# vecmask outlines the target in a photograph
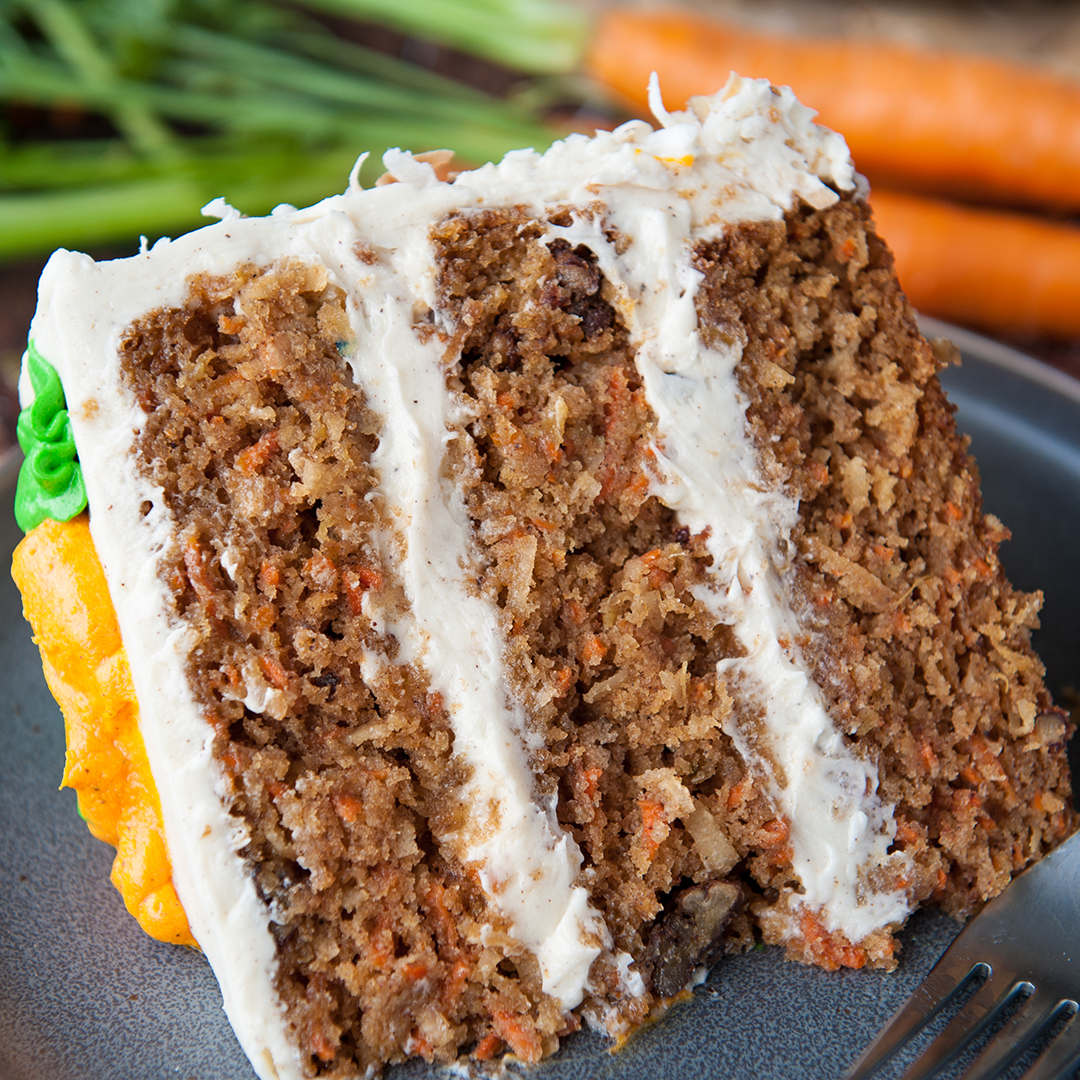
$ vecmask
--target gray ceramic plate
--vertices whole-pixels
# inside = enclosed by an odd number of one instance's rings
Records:
[[[214,978],[199,954],[158,944],[142,935],[107,882],[112,850],[92,839],[77,815],[73,793],[56,791],[64,763],[62,722],[46,690],[15,591],[5,572],[0,583],[0,655],[7,673],[0,698],[0,1080],[252,1080],[253,1076],[224,1018]],[[906,929],[900,969],[891,976],[862,972],[829,974],[784,962],[774,949],[728,959],[694,995],[613,1055],[590,1034],[572,1038],[558,1057],[533,1073],[544,1080],[679,1078],[835,1078],[920,980],[958,928],[940,915],[919,914]],[[1039,643],[1055,692],[1080,681],[1080,384],[992,342],[928,322],[929,334],[949,334],[964,352],[965,364],[945,375],[963,429],[970,433],[983,472],[986,504],[1015,531],[1002,555],[1017,585],[1047,592]],[[0,552],[4,566],[18,536],[10,512],[11,474],[0,490]],[[429,1076],[421,1065],[395,1071],[398,1078]]]

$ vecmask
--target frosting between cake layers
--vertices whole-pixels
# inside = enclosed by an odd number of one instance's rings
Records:
[[[267,912],[238,853],[246,840],[241,827],[225,810],[218,768],[211,753],[211,732],[187,682],[183,660],[190,648],[188,632],[168,619],[170,598],[158,572],[158,557],[170,544],[175,526],[161,493],[135,469],[131,453],[132,437],[146,417],[122,384],[117,347],[124,328],[149,309],[182,303],[187,273],[228,271],[236,264],[235,253],[269,262],[286,254],[315,259],[310,243],[280,220],[234,223],[224,249],[197,233],[187,245],[161,245],[149,273],[146,255],[99,265],[86,256],[61,251],[52,257],[43,274],[32,332],[41,350],[61,373],[91,510],[91,531],[107,580],[140,708],[140,728],[159,797],[174,882],[192,931],[220,981],[226,1013],[260,1076],[267,1080],[291,1080],[304,1074],[273,987],[275,949]]]
[[[798,503],[780,489],[762,484],[755,451],[745,431],[746,403],[734,378],[742,343],[721,350],[705,347],[698,334],[694,296],[701,276],[690,264],[690,227],[675,224],[683,215],[675,206],[632,212],[630,248],[620,255],[591,221],[555,231],[573,244],[584,243],[597,253],[606,277],[622,289],[624,313],[637,347],[635,360],[657,421],[656,471],[652,491],[694,534],[704,534],[712,562],[709,585],[697,594],[722,623],[732,626],[746,656],[720,661],[719,670],[740,680],[740,689],[764,712],[768,759],[758,752],[736,719],[729,719],[723,727],[747,762],[765,778],[777,807],[789,824],[794,868],[804,888],[794,906],[821,913],[825,927],[858,943],[877,928],[903,920],[909,910],[906,894],[888,886],[883,890],[867,879],[868,872],[890,865],[899,872],[908,856],[887,851],[896,833],[891,808],[877,799],[878,779],[875,765],[852,754],[831,721],[822,696],[795,644],[801,632],[785,592],[783,573],[790,563],[789,538],[798,520]]]
[[[403,574],[415,612],[407,625],[390,625],[406,658],[420,659],[450,710],[456,749],[473,767],[474,792],[493,796],[503,809],[484,836],[464,837],[467,856],[480,861],[482,883],[514,934],[539,957],[547,990],[569,1008],[582,999],[592,959],[609,940],[578,879],[580,854],[546,807],[533,802],[521,707],[507,696],[496,613],[468,589],[468,524],[462,505],[440,478],[442,435],[454,418],[437,340],[423,345],[414,331],[415,312],[435,305],[430,227],[451,212],[523,204],[540,217],[554,207],[601,207],[603,221],[580,213],[569,228],[548,231],[591,247],[620,295],[659,432],[661,471],[655,491],[695,531],[707,528],[717,569],[708,599],[719,619],[733,620],[750,655],[734,664],[749,683],[774,691],[763,698],[789,782],[773,784],[775,799],[791,819],[795,864],[810,903],[823,908],[827,924],[854,939],[907,913],[899,894],[874,893],[864,874],[885,860],[892,809],[875,801],[875,772],[844,747],[798,654],[779,645],[793,625],[781,584],[784,540],[797,508],[783,493],[756,493],[754,459],[733,374],[739,348],[723,354],[704,348],[696,333],[692,244],[740,221],[779,220],[798,198],[823,208],[856,183],[843,139],[812,124],[812,112],[765,82],[733,79],[714,99],[695,99],[686,113],[667,114],[656,101],[660,130],[635,121],[591,139],[573,135],[541,155],[524,150],[442,184],[429,166],[397,151],[383,158],[399,183],[371,190],[354,189],[302,211],[282,207],[267,219],[224,221],[126,260],[99,265],[80,255],[58,252],[46,267],[33,335],[63,379],[91,506],[91,528],[107,575],[142,711],[147,751],[158,785],[177,887],[194,932],[219,976],[229,1017],[263,1077],[299,1075],[295,1049],[268,1016],[281,1015],[272,991],[273,945],[264,908],[235,853],[245,840],[223,808],[209,751],[209,731],[184,680],[185,634],[167,621],[168,599],[155,565],[174,528],[156,492],[135,471],[129,448],[144,415],[119,383],[117,347],[124,328],[149,310],[182,303],[188,275],[295,257],[322,264],[347,295],[358,344],[349,361],[387,427],[376,461],[389,511],[400,515],[407,548]],[[360,263],[352,250],[357,239],[383,253],[377,268]],[[631,242],[620,255],[602,232],[605,223]],[[780,713],[797,717],[780,736]],[[699,441],[708,418],[712,450]],[[756,756],[744,739],[740,745],[752,766]],[[790,780],[806,764],[810,780]]]
[[[210,734],[183,674],[186,633],[168,622],[169,600],[157,575],[155,554],[167,548],[174,527],[160,493],[135,471],[128,454],[132,434],[145,418],[120,383],[116,350],[123,330],[147,310],[182,304],[188,274],[225,274],[239,264],[294,257],[326,267],[332,281],[354,295],[358,284],[375,299],[364,315],[353,298],[348,307],[357,338],[367,338],[381,318],[386,358],[415,350],[411,402],[425,382],[426,404],[442,413],[447,407],[441,345],[419,343],[411,321],[425,284],[391,304],[394,283],[389,275],[374,289],[371,270],[353,252],[356,241],[392,240],[400,223],[393,212],[378,217],[362,235],[337,204],[322,206],[319,212],[223,223],[172,244],[158,244],[150,275],[146,256],[100,265],[84,256],[58,253],[44,276],[35,333],[63,376],[93,512],[91,526],[113,598],[142,711],[141,723],[160,798],[176,886],[195,935],[221,982],[227,1012],[240,1040],[265,1076],[299,1076],[295,1051],[267,1017],[281,1014],[273,992],[274,949],[267,914],[235,853],[246,839],[223,807],[210,750]],[[394,628],[406,660],[419,658],[445,696],[455,731],[455,748],[475,769],[470,798],[480,805],[499,804],[498,826],[464,844],[464,858],[480,862],[482,883],[515,936],[538,955],[547,991],[568,1010],[581,1001],[592,960],[611,939],[576,878],[582,857],[555,822],[553,807],[537,806],[525,757],[523,714],[507,697],[495,613],[465,589],[467,521],[449,493],[439,491],[442,423],[425,431],[431,459],[415,493],[384,484],[382,495],[407,519],[421,567],[424,547],[446,550],[441,581],[413,580],[416,618]],[[402,398],[390,402],[388,385],[375,386],[363,358],[352,357],[358,381],[393,421],[419,431]],[[374,462],[406,484],[413,475],[408,444],[393,449],[405,459]],[[457,634],[463,610],[473,609],[473,638]],[[485,663],[468,671],[476,644]],[[156,508],[144,519],[139,508],[145,501]],[[64,305],[66,319],[44,317]],[[249,691],[249,708],[265,704]],[[455,686],[450,671],[465,677]],[[83,309],[69,302],[78,293]]]
[[[493,607],[472,589],[471,526],[460,494],[440,475],[445,447],[455,420],[446,387],[442,344],[436,337],[423,342],[412,329],[417,300],[434,304],[434,295],[401,294],[400,283],[410,281],[409,267],[397,267],[390,256],[365,270],[372,279],[349,308],[357,345],[347,356],[370,407],[383,418],[379,444],[371,463],[380,477],[379,499],[397,534],[378,537],[390,566],[395,564],[411,609],[405,619],[380,610],[371,593],[365,594],[365,609],[382,633],[390,633],[400,645],[394,663],[412,663],[428,673],[431,688],[442,695],[454,732],[454,752],[473,768],[462,795],[474,810],[468,833],[460,838],[462,860],[477,865],[481,883],[522,943],[537,955],[545,989],[567,1010],[581,1002],[592,961],[610,941],[605,926],[577,881],[582,855],[556,821],[554,805],[538,805],[525,753],[526,719],[521,703],[512,700],[502,661],[505,645]],[[393,558],[401,537],[405,541],[399,559]],[[371,362],[372,358],[394,358],[392,363]],[[375,671],[379,662],[373,656],[367,663]],[[379,229],[378,241],[393,241]]]

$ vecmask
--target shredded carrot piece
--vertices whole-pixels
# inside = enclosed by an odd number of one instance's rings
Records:
[[[1012,866],[1014,870],[1018,870],[1024,866],[1026,862],[1021,845],[1018,841],[1014,841],[1012,845],[1011,857],[1012,859]]]
[[[313,1023],[309,1026],[309,1042],[315,1056],[321,1061],[325,1063],[331,1062],[335,1056],[335,1048],[320,1027]]]
[[[540,439],[540,448],[549,462],[553,464],[559,461],[564,455],[562,448],[554,439],[546,437]]]
[[[786,843],[790,833],[790,827],[787,821],[782,818],[773,818],[762,825],[759,831],[760,841],[763,846],[776,847]]]
[[[338,794],[333,797],[334,808],[338,815],[347,823],[353,823],[361,816],[363,809],[362,801],[354,796],[346,794]]]
[[[242,682],[239,671],[234,664],[226,664],[221,668],[227,679],[230,689],[235,692],[239,692],[242,688]]]
[[[348,568],[342,574],[342,579],[346,600],[353,615],[362,614],[364,593],[369,590],[377,591],[382,588],[382,575],[377,569],[363,564],[359,564]]]
[[[395,957],[394,938],[387,916],[381,915],[368,937],[368,957],[373,966],[380,970],[386,970],[390,968]]]
[[[586,620],[586,612],[584,607],[579,601],[572,599],[566,603],[566,607],[569,618],[575,625],[581,625]]]
[[[259,659],[259,665],[269,682],[278,689],[284,689],[287,685],[287,674],[285,670],[276,658],[263,654]]]
[[[458,935],[455,920],[447,907],[445,886],[436,881],[429,886],[425,899],[425,903],[432,920],[441,955],[443,950],[455,950],[458,945]]]
[[[331,590],[335,588],[337,577],[337,569],[333,562],[321,551],[317,551],[303,564],[303,572],[305,576],[312,580],[317,587],[324,590]]]
[[[840,934],[829,934],[817,915],[809,911],[804,911],[800,917],[799,924],[810,959],[825,970],[834,971],[842,967],[857,969],[864,967],[868,959],[866,951],[863,947],[853,945]]]
[[[971,765],[965,765],[958,771],[961,777],[965,782],[973,787],[978,787],[981,781],[980,776]]]
[[[849,261],[856,254],[856,245],[853,237],[847,237],[843,242],[834,246],[834,256],[840,261]]]
[[[944,868],[939,867],[937,874],[937,882],[934,891],[935,896],[939,895],[944,889],[947,883],[948,877]]]
[[[449,975],[444,981],[439,995],[441,1003],[448,1008],[453,1006],[459,999],[463,991],[470,967],[467,961],[459,956],[452,964]]]
[[[542,1054],[542,1046],[539,1036],[533,1027],[527,1025],[524,1019],[502,1010],[495,1010],[492,1015],[493,1025],[497,1034],[505,1041],[516,1056],[526,1062],[538,1062]]]
[[[606,646],[600,637],[592,635],[584,643],[581,650],[581,657],[583,662],[590,666],[598,664],[603,658],[606,652]]]
[[[428,1039],[421,1034],[417,1028],[414,1028],[410,1034],[411,1046],[411,1052],[424,1058],[430,1060],[433,1054],[434,1048]]]
[[[957,811],[970,810],[975,813],[983,806],[983,798],[976,792],[967,788],[959,788],[952,791],[952,801]]]
[[[382,575],[378,570],[372,567],[364,565],[360,565],[354,569],[362,587],[366,589],[379,590],[382,586]]]
[[[222,763],[226,771],[231,775],[235,775],[239,773],[243,766],[241,759],[236,747],[229,747],[222,753]]]
[[[279,448],[279,439],[277,430],[272,429],[263,434],[255,443],[238,453],[236,459],[236,466],[240,472],[246,475],[251,475],[262,470]]]
[[[650,859],[654,857],[660,845],[669,833],[669,822],[662,803],[655,800],[643,797],[638,802],[642,820],[642,837]]]
[[[183,552],[183,560],[188,579],[197,596],[204,604],[208,617],[213,618],[215,613],[214,586],[211,576],[207,554],[198,537],[192,533],[185,542]]]
[[[790,864],[793,858],[793,848],[789,843],[776,847],[768,854],[767,861],[770,865],[775,867],[784,866]]]
[[[730,790],[726,801],[728,810],[733,810],[743,802],[746,796],[746,791],[749,784],[749,779],[743,776]]]
[[[256,629],[261,632],[269,629],[275,624],[276,618],[274,608],[268,604],[263,604],[258,607],[255,612],[253,618],[253,623]]]
[[[503,1042],[495,1033],[487,1033],[476,1045],[471,1056],[478,1060],[483,1061],[490,1060],[495,1054]]]
[[[924,741],[920,747],[920,757],[927,771],[932,773],[938,768],[938,758],[929,741]]]
[[[574,683],[574,671],[569,667],[563,667],[556,672],[555,679],[556,691],[559,696],[565,695]]]
[[[913,823],[903,818],[897,818],[896,838],[897,842],[906,846],[916,843],[920,839],[922,835]]]
[[[592,767],[583,770],[583,775],[585,782],[585,790],[586,798],[591,802],[595,802],[600,778],[603,774],[603,770],[598,767]]]
[[[279,569],[270,562],[264,559],[261,563],[259,573],[259,582],[266,591],[276,588],[280,585],[281,577]]]

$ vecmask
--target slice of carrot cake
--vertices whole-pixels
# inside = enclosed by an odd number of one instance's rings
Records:
[[[977,476],[935,374],[950,352],[920,337],[841,136],[817,126],[789,91],[734,77],[722,91],[669,115],[653,92],[658,129],[638,121],[441,180],[432,164],[398,151],[384,157],[394,182],[250,220],[217,203],[218,224],[112,263],[61,250],[45,268],[25,366],[18,516],[27,533],[14,567],[69,734],[68,778],[95,833],[119,845],[114,877],[133,913],[158,937],[197,941],[216,971],[230,1020],[260,1077],[360,1077],[407,1056],[541,1059],[584,1020],[618,1036],[686,987],[717,954],[760,938],[823,968],[894,965],[895,931],[926,900],[968,913],[1073,828],[1063,715],[1052,709],[1029,638],[1040,600],[1010,587],[995,553],[1007,530],[981,508]]]

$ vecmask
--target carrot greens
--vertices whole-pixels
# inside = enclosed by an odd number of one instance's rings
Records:
[[[309,6],[340,15],[379,22],[417,36],[434,40],[521,71],[536,74],[562,73],[574,69],[580,62],[588,39],[589,19],[580,6],[546,0],[440,0],[436,3],[416,3],[399,0],[308,0]]]
[[[280,202],[304,203],[341,188],[354,160],[361,151],[373,152],[360,177],[370,183],[381,170],[378,157],[390,145],[420,151],[448,146],[465,161],[480,163],[523,144],[545,148],[557,133],[543,121],[541,98],[498,98],[402,59],[358,44],[342,31],[355,31],[352,20],[376,20],[422,34],[425,17],[443,7],[475,11],[465,22],[483,45],[495,41],[498,9],[509,2],[526,20],[536,0],[447,0],[446,6],[399,0],[385,7],[413,12],[413,25],[380,12],[377,5],[314,0],[293,4],[256,0],[239,5],[220,0],[7,0],[0,13],[0,257],[43,251],[53,246],[132,242],[139,231],[154,235],[196,225],[198,207],[221,194],[245,213],[264,213]],[[566,34],[537,30],[537,48],[552,49]],[[428,38],[464,48],[477,42],[431,33]],[[514,39],[522,24],[502,23],[502,38]]]

